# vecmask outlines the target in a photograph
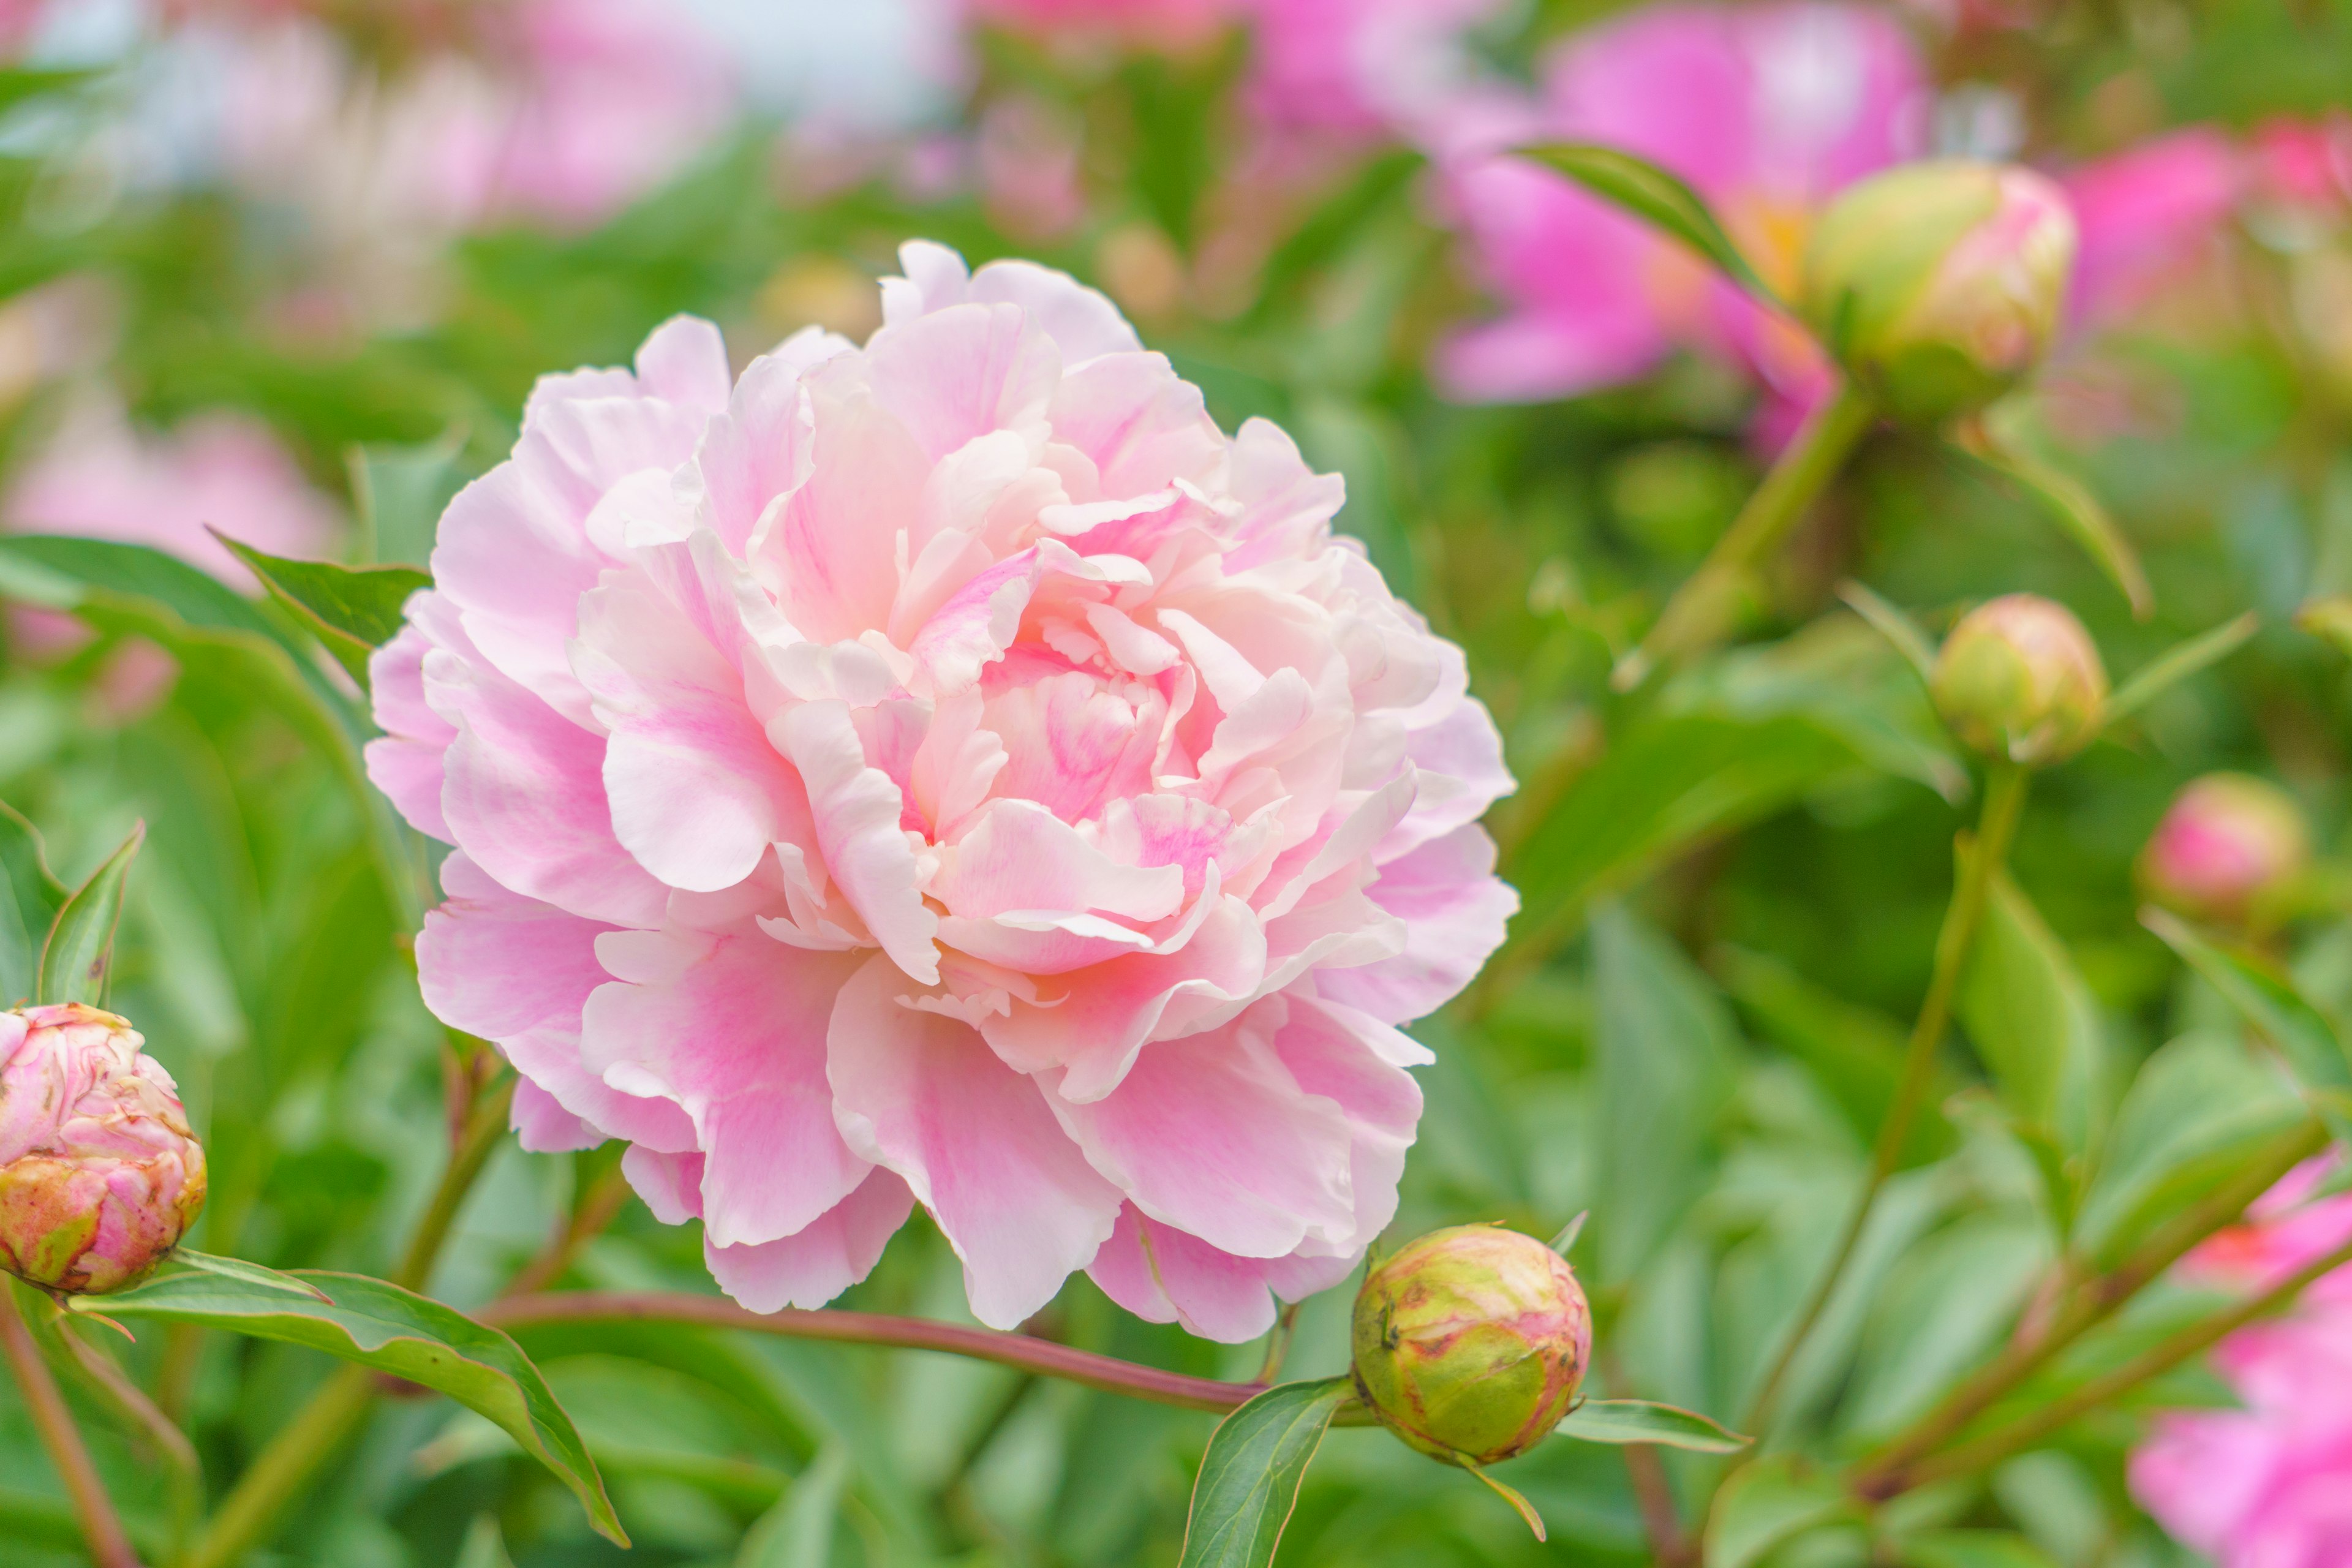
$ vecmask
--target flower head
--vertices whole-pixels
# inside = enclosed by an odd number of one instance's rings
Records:
[[[759,1309],[822,1303],[864,1274],[917,1201],[960,1254],[976,1315],[1012,1327],[1082,1267],[1129,1309],[1224,1339],[1262,1332],[1274,1303],[1336,1283],[1389,1218],[1421,1099],[1407,1067],[1428,1057],[1398,1029],[1467,984],[1516,907],[1475,818],[1511,784],[1462,663],[1329,526],[1343,492],[1263,419],[1229,437],[1100,294],[1028,262],[967,269],[951,251],[913,243],[883,289],[885,323],[862,348],[811,328],[730,379],[716,330],[683,318],[656,331],[630,370],[583,371],[540,382],[513,457],[453,501],[408,627],[375,657],[373,775],[415,826],[457,846],[417,950],[426,999],[446,1021],[498,1041],[526,1079],[517,1120],[530,1148],[628,1139],[625,1168],[658,1215],[703,1218],[708,1261],[729,1291]]]
[[[2075,224],[2063,191],[2030,169],[1965,160],[1940,160],[1904,165],[1855,185],[1830,207],[1811,237],[1801,294],[1804,310],[1836,354],[1890,414],[1928,423],[1975,409],[2007,391],[2041,362],[2056,331],[2076,248]]]
[[[2297,803],[2275,784],[2245,774],[2224,773],[2205,775],[2185,787],[2171,805],[2138,858],[2137,868],[2142,889],[2154,901],[2194,919],[2228,921],[2242,921],[2262,900],[2279,891],[2306,868],[2311,855],[2310,832]]]
[[[2095,647],[2072,613],[2052,600],[2019,593],[1993,599],[1965,616],[1946,639],[1934,664],[1930,686],[1937,710],[1958,740],[1977,752],[2030,766],[2039,766],[2068,758],[2096,733],[2103,713],[2108,683]]]
[[[1497,1226],[1475,1225],[1444,1228],[1417,1239],[1369,1272],[1354,1306],[1352,1368],[1360,1394],[1382,1422],[1414,1448],[1436,1458],[1482,1465],[1513,1458],[1547,1436],[1570,1410],[1591,1356],[1591,1320],[1587,1300],[1566,1259],[1533,1237]]]
[[[143,1039],[121,1017],[78,1003],[0,1012],[0,1268],[51,1289],[100,1294],[135,1284],[168,1254],[202,1209],[205,1192],[205,1153],[189,1129],[172,1078],[141,1050]]]

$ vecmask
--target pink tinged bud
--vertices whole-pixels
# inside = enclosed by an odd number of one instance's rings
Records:
[[[2223,923],[2240,923],[2267,897],[2275,895],[2298,878],[2310,863],[2312,847],[2308,828],[2297,804],[2283,790],[2259,777],[2220,772],[2193,781],[2177,796],[2137,860],[2137,871],[2141,889],[2151,900],[2191,919]]]
[[[1900,166],[1852,186],[1832,205],[1813,232],[1800,303],[1832,351],[1887,412],[1898,419],[1930,425],[1979,408],[2004,394],[2037,367],[2057,331],[2078,243],[2075,221],[2061,189],[2023,167],[1948,159]]]
[[[1413,1448],[1450,1463],[1484,1465],[1516,1457],[1547,1436],[1571,1408],[1591,1358],[1592,1327],[1587,1300],[1568,1262],[1538,1240],[1496,1226],[1475,1225],[1440,1229],[1416,1240],[1370,1271],[1355,1304],[1353,1322],[1354,1377],[1360,1395],[1382,1423]]]
[[[142,1053],[142,1037],[121,1017],[79,1003],[0,1013],[0,1268],[48,1289],[100,1294],[137,1283],[169,1253],[202,1209],[205,1192],[205,1163],[167,1071]]]
[[[2089,742],[2100,728],[2108,686],[2097,650],[2077,619],[2064,606],[2036,595],[2020,594],[1994,599],[1965,616],[1947,638],[1933,666],[1929,688],[1937,711],[1955,736],[1976,752],[2032,767],[2062,761]]]

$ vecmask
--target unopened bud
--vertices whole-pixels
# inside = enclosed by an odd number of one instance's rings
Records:
[[[2142,852],[2136,868],[2142,889],[2152,901],[2196,921],[2240,923],[2264,900],[2278,893],[2304,872],[2311,858],[2312,843],[2304,816],[2292,797],[2273,784],[2242,773],[2216,773],[2191,782],[2175,799]]]
[[[79,1003],[0,1013],[0,1268],[40,1287],[72,1292],[100,1293],[121,1289],[145,1277],[171,1250],[202,1208],[205,1191],[205,1163],[167,1071],[142,1053],[142,1037],[121,1017]]]
[[[1354,1379],[1360,1397],[1386,1426],[1420,1452],[1452,1462],[1482,1465],[1513,1458],[1548,1436],[1570,1409],[1591,1358],[1591,1323],[1587,1300],[1566,1259],[1538,1240],[1498,1226],[1476,1225],[1441,1229],[1417,1239],[1370,1272],[1355,1303],[1353,1323]]]
[[[2063,606],[2037,595],[2018,594],[1991,600],[1964,616],[1947,637],[1932,668],[1930,686],[1936,709],[1956,737],[1974,751],[2029,766],[2045,765],[2071,755],[2097,733],[2109,688],[2096,648],[2077,619]]]
[[[1808,251],[1801,304],[1832,352],[1886,413],[1900,420],[1930,425],[1981,407],[2008,391],[2039,364],[2056,332],[2077,245],[2076,223],[2060,188],[2029,169],[1968,160],[1944,160],[1905,164],[1851,186],[1822,216]]]

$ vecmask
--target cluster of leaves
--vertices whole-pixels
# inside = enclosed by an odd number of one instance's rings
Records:
[[[1898,653],[1832,597],[1850,576],[1935,622],[1974,597],[2029,587],[2074,605],[2120,672],[2252,607],[2263,628],[2231,661],[2174,688],[2036,791],[1958,996],[1958,1031],[1848,1271],[1776,1397],[1765,1458],[1555,1442],[1499,1470],[1549,1521],[1547,1547],[1464,1479],[1360,1427],[1333,1430],[1298,1490],[1284,1563],[1694,1563],[1716,1568],[2160,1566],[2179,1554],[2131,1504],[2121,1465],[2145,1408],[2224,1397],[2189,1359],[2026,1442],[1868,1507],[1854,1492],[1982,1371],[2064,1323],[2074,1335],[1926,1450],[1950,1455],[2094,1392],[2217,1305],[2157,1281],[2102,1315],[2084,1282],[2128,1279],[2342,1115],[2352,925],[2308,920],[2272,962],[2137,921],[2128,862],[2180,781],[2218,765],[2284,775],[2330,837],[2346,806],[2342,658],[2287,622],[2306,596],[2352,586],[2352,484],[2340,415],[2260,331],[2128,341],[2112,350],[2174,425],[2069,458],[2138,546],[2156,609],[2146,622],[2028,494],[1937,442],[1877,432],[1780,564],[1753,640],[1628,696],[1608,676],[1756,481],[1737,391],[1695,363],[1628,391],[1547,408],[1465,410],[1436,403],[1418,371],[1431,332],[1469,299],[1403,153],[1367,152],[1291,210],[1238,298],[1147,322],[1225,423],[1268,414],[1350,485],[1344,518],[1402,594],[1466,647],[1524,785],[1494,823],[1526,908],[1489,977],[1423,1032],[1438,1052],[1398,1231],[1492,1217],[1542,1235],[1591,1208],[1575,1256],[1600,1318],[1595,1391],[1740,1417],[1752,1407],[1840,1235],[1898,1080],[1974,786]],[[591,236],[499,232],[462,243],[435,327],[337,347],[290,344],[265,325],[274,236],[215,195],[142,196],[65,225],[39,160],[0,153],[0,288],[93,274],[123,301],[117,376],[151,416],[229,403],[268,416],[352,503],[362,577],[268,565],[260,602],[135,547],[25,537],[0,543],[0,595],[80,618],[97,637],[63,662],[0,673],[0,795],[41,826],[54,868],[122,900],[109,995],[178,1078],[212,1155],[214,1195],[196,1244],[308,1278],[328,1304],[260,1276],[171,1274],[115,1307],[135,1347],[88,1324],[46,1325],[70,1398],[142,1552],[169,1553],[189,1511],[186,1474],[66,1342],[105,1345],[176,1427],[216,1503],[352,1359],[406,1383],[396,1398],[359,1382],[351,1430],[255,1560],[361,1565],[1173,1563],[1213,1417],[961,1360],[651,1322],[470,1324],[513,1283],[707,1291],[697,1237],[619,1200],[612,1151],[553,1159],[467,1137],[496,1087],[421,1006],[406,945],[430,889],[431,854],[364,786],[364,665],[456,486],[501,455],[531,374],[622,357],[671,311],[710,313],[746,348],[785,331],[776,283],[815,263],[879,272],[908,233],[1098,273],[1099,240],[1147,220],[1183,250],[1231,160],[1230,61],[1131,63],[1104,77],[1004,51],[984,86],[1054,96],[1087,131],[1096,208],[1048,244],[1001,232],[972,199],[914,205],[881,180],[811,201],[778,194],[763,143],[745,141]],[[2298,18],[2255,5],[2141,58],[2095,7],[2065,12],[2037,57],[1962,62],[2068,104],[2110,79],[2156,80],[2183,114],[2289,108],[2316,56]],[[0,1527],[27,1568],[82,1561],[75,1518],[15,1392],[0,1388]],[[0,961],[12,995],[55,994],[98,955],[41,940],[67,895],[6,818]],[[1079,1279],[1035,1331],[1176,1373],[1248,1379],[1264,1358],[1127,1319]],[[961,1310],[953,1257],[918,1225],[846,1305],[954,1320]],[[178,662],[168,699],[126,720],[100,700],[108,662],[143,640]],[[1345,1369],[1345,1289],[1300,1313],[1287,1366],[1311,1381]],[[36,438],[50,411],[39,398],[6,412],[0,462]],[[462,1208],[438,1213],[446,1170],[471,1146],[484,1164]],[[16,74],[0,98],[72,99],[104,85]],[[447,1229],[430,1275],[390,1285],[429,1223]],[[127,883],[105,873],[141,822],[146,844]]]

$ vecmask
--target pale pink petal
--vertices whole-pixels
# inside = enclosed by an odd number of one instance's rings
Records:
[[[1405,950],[1397,956],[1361,966],[1318,971],[1319,993],[1393,1025],[1427,1016],[1466,986],[1505,939],[1508,921],[1519,909],[1517,892],[1493,875],[1496,851],[1491,837],[1474,824],[1381,865],[1379,879],[1367,891],[1371,900],[1404,924]]]
[[[1213,484],[1224,461],[1225,440],[1207,416],[1200,390],[1177,376],[1165,356],[1153,353],[1121,353],[1104,355],[1066,373],[1053,396],[1051,416],[1055,438],[1076,448],[1091,460],[1098,475],[1103,496],[1115,499],[1140,496],[1164,489],[1178,479]]]
[[[1118,1192],[1094,1171],[1058,1125],[1038,1085],[1002,1064],[975,1032],[958,1020],[899,1005],[904,977],[887,960],[872,959],[841,992],[830,1029],[829,1070],[841,1131],[861,1155],[898,1173],[931,1214],[964,1264],[967,1292],[975,1316],[992,1328],[1013,1329],[1050,1301],[1068,1274],[1086,1265],[1111,1232],[1120,1200]]]
[[[714,1279],[742,1306],[758,1312],[772,1312],[789,1308],[815,1309],[866,1278],[912,1209],[913,1194],[904,1182],[888,1171],[875,1168],[854,1193],[797,1233],[769,1242],[720,1247],[706,1233],[705,1258]]]
[[[828,700],[800,703],[777,719],[770,732],[805,781],[817,840],[825,866],[877,940],[906,973],[926,985],[938,983],[938,915],[925,905],[920,890],[925,873],[900,822],[903,797],[887,773],[867,765],[859,736],[843,702]]]
[[[1042,419],[1060,371],[1058,352],[1044,332],[1018,306],[970,304],[950,307],[876,332],[866,350],[873,395],[913,437],[929,463],[939,461],[973,440],[998,431],[1034,428],[1043,436]]]
[[[431,645],[415,626],[405,626],[370,657],[369,667],[375,723],[386,732],[365,745],[364,755],[369,779],[382,791],[410,825],[429,837],[446,842],[452,837],[441,810],[445,754],[457,729],[431,709],[425,698],[423,667]]]
[[[659,932],[611,932],[597,946],[604,967],[616,978],[589,997],[582,1026],[582,1058],[616,1088],[675,1102],[691,1118],[706,1163],[701,1184],[705,1219],[715,1246],[766,1242],[798,1232],[855,1189],[868,1168],[836,1135],[825,1076],[825,1032],[836,994],[863,955],[793,948],[759,933],[718,935],[675,930]]]
[[[547,1153],[576,1152],[594,1148],[605,1142],[608,1135],[563,1108],[550,1091],[528,1078],[517,1080],[510,1110],[509,1124],[518,1136],[519,1145],[527,1152]]]

